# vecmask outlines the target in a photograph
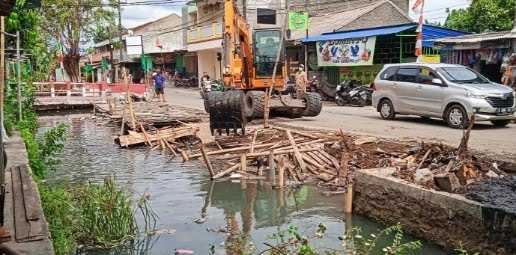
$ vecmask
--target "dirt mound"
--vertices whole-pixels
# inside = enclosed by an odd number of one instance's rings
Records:
[[[516,215],[516,176],[508,176],[503,178],[493,179],[486,180],[475,183],[469,186],[468,190],[465,196],[470,199],[484,204],[485,206],[501,210],[507,213]]]

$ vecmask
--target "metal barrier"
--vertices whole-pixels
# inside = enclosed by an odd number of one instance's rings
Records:
[[[35,90],[35,95],[38,97],[54,97],[65,96],[70,97],[70,96],[93,97],[104,97],[109,94],[114,93],[124,93],[128,90],[134,94],[144,95],[149,87],[147,84],[134,84],[112,83],[107,83],[103,82],[99,83],[85,83],[63,82],[34,82]]]

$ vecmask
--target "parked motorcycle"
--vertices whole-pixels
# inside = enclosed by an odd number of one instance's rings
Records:
[[[192,87],[196,87],[198,84],[197,77],[193,76],[189,78],[185,78],[179,77],[174,80],[174,85],[177,87],[187,87],[185,88]]]
[[[224,91],[224,87],[222,82],[218,80],[207,80],[201,82],[201,87],[200,94],[202,99],[205,99],[207,93],[211,92],[212,91]]]
[[[372,104],[372,95],[373,91],[371,88],[361,85],[358,81],[354,80],[348,80],[350,81],[345,81],[336,87],[336,92],[335,101],[337,105],[342,106],[346,105],[359,106],[363,107]]]
[[[205,111],[209,114],[209,111],[207,99],[207,94],[214,91],[223,91],[226,89],[225,88],[222,81],[218,80],[208,80],[206,81],[202,81],[201,84],[200,94],[202,99],[203,99]]]

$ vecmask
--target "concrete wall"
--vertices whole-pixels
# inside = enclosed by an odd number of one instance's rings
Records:
[[[220,66],[218,61],[217,60],[217,52],[221,52],[221,49],[210,49],[212,50],[207,50],[197,51],[198,61],[198,75],[199,79],[201,78],[204,72],[207,72],[211,79],[221,79],[220,72]]]
[[[429,190],[396,178],[392,177],[393,169],[370,169],[355,172],[355,176],[353,209],[355,213],[367,216],[388,224],[395,224],[399,222],[403,225],[404,229],[418,237],[432,241],[451,250],[458,248],[462,244],[466,249],[484,254],[516,254],[516,220],[502,213],[486,207],[477,202],[466,199],[461,195]]]
[[[362,16],[350,23],[340,30],[343,31],[363,28],[370,27],[376,27],[383,26],[394,25],[412,22],[410,19],[403,15],[394,7],[387,3],[385,3],[380,6],[368,14]]]

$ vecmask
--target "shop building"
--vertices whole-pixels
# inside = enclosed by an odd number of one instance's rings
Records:
[[[321,76],[320,69],[317,64],[315,45],[312,41],[308,40],[304,46],[302,41],[308,38],[325,34],[337,33],[354,30],[397,25],[411,23],[412,19],[408,15],[408,10],[409,0],[392,1],[386,0],[375,1],[361,0],[341,2],[336,8],[334,3],[331,10],[320,8],[311,7],[308,30],[304,31],[300,30],[290,31],[288,39],[287,50],[287,62],[292,80],[293,76],[300,63],[308,66],[309,75]],[[324,79],[329,78],[332,83],[337,83],[339,79],[336,70],[327,73],[329,77],[325,75],[318,77]],[[320,3],[324,6],[328,6],[330,4]],[[307,53],[307,58],[304,57]]]
[[[309,66],[311,70],[320,74],[324,81],[330,84],[337,84],[344,80],[354,79],[360,81],[364,84],[370,84],[385,64],[414,62],[417,60],[415,55],[416,33],[417,23],[407,23],[396,25],[359,29],[323,34],[302,39],[303,43],[309,46]],[[434,44],[436,39],[463,35],[466,33],[435,26],[423,25],[423,43],[424,61],[440,62],[439,50]]]
[[[185,34],[185,38],[186,48],[190,56],[195,56],[196,60],[184,60],[190,64],[198,63],[196,69],[198,77],[202,77],[205,72],[213,79],[221,79],[224,66],[223,51],[223,30],[224,0],[196,0],[188,3],[183,9],[183,26],[187,28]],[[284,0],[273,0],[267,1],[251,0],[247,0],[245,4],[241,1],[237,1],[237,5],[241,14],[245,16],[251,30],[258,29],[274,28],[280,29],[283,23],[285,12],[278,11],[284,8]]]
[[[475,69],[494,82],[500,82],[504,71],[504,68],[511,54],[515,52],[516,32],[506,31],[496,32],[464,35],[458,37],[444,38],[436,40],[436,44],[441,48],[441,61],[445,63],[460,64]]]

